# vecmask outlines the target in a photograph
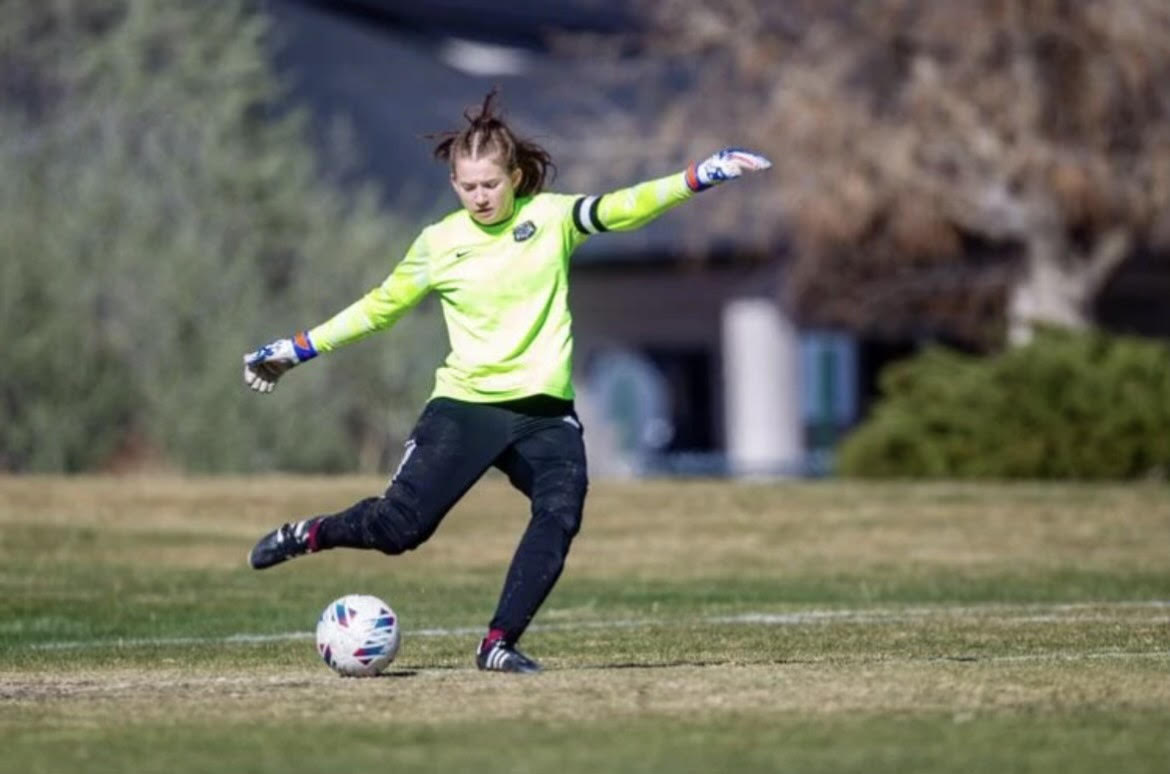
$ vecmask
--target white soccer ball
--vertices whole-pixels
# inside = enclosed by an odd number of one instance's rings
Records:
[[[397,616],[387,603],[372,595],[351,594],[339,598],[328,605],[321,614],[316,629],[316,641],[318,652],[327,665],[343,676],[363,677],[378,675],[396,657],[400,643],[400,633]]]

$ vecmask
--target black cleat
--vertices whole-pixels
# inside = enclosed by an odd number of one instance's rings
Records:
[[[315,518],[293,523],[287,523],[261,538],[252,549],[249,555],[249,561],[252,567],[258,570],[267,568],[311,551],[310,540],[315,525],[321,518]]]
[[[543,670],[541,665],[502,640],[498,639],[490,643],[485,638],[480,644],[477,650],[476,659],[477,666],[480,670],[528,674],[537,673]]]

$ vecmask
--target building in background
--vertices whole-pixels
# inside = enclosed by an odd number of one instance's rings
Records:
[[[870,340],[835,331],[801,329],[781,305],[785,244],[768,254],[732,244],[698,262],[684,244],[686,215],[676,211],[636,233],[595,237],[575,256],[572,303],[575,322],[577,386],[594,472],[601,475],[686,474],[803,475],[826,470],[836,441],[862,416],[876,389],[877,373],[886,362],[914,351],[916,343]],[[554,54],[546,45],[550,32],[611,33],[633,22],[618,0],[516,0],[505,5],[474,0],[438,0],[422,4],[391,0],[268,0],[265,6],[275,20],[274,58],[293,83],[295,97],[309,106],[324,144],[341,118],[351,128],[364,162],[359,174],[379,182],[388,205],[426,224],[456,206],[443,170],[430,160],[427,134],[448,129],[493,86],[501,87],[507,112],[519,130],[547,146],[564,174],[589,163],[589,153],[609,152],[603,137],[586,147],[565,140],[557,128],[569,101],[593,75],[589,61]],[[1161,261],[1134,262],[1121,271],[1099,305],[1100,318],[1113,328],[1170,336],[1170,277]],[[632,113],[643,108],[635,97],[618,94],[606,103]]]
[[[773,255],[743,254],[730,244],[725,254],[695,262],[683,245],[682,212],[675,212],[637,233],[597,236],[576,254],[571,296],[575,327],[578,406],[585,426],[593,470],[597,475],[691,474],[800,475],[823,470],[834,441],[859,415],[862,394],[857,344],[845,334],[800,330],[780,306],[782,246]],[[268,5],[277,25],[277,61],[294,84],[296,97],[309,105],[324,142],[337,117],[348,122],[367,162],[363,172],[375,178],[394,207],[410,211],[422,225],[457,205],[447,186],[446,171],[431,161],[425,135],[446,129],[491,87],[500,85],[509,115],[523,132],[536,137],[551,150],[562,171],[589,161],[572,145],[559,140],[551,122],[563,108],[565,91],[589,76],[587,62],[550,54],[542,45],[548,31],[609,32],[626,21],[617,2],[607,14],[589,10],[597,3],[512,5],[509,15],[468,13],[471,2],[442,2],[419,5],[395,2],[313,3],[290,0]]]

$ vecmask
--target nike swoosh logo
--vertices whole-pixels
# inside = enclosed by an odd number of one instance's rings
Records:
[[[464,257],[470,253],[470,250],[464,250],[460,251],[456,251],[455,256],[456,258],[460,258]]]

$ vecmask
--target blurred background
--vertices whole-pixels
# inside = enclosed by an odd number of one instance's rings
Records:
[[[383,280],[420,229],[458,205],[425,135],[461,126],[463,112],[496,86],[513,127],[550,149],[560,170],[552,190],[594,194],[664,175],[729,144],[763,151],[776,168],[675,210],[639,232],[595,237],[575,257],[572,291],[579,400],[594,476],[701,475],[749,477],[827,475],[1029,478],[1165,478],[1170,464],[1170,6],[1163,0],[674,0],[639,1],[333,0],[59,0],[50,4],[0,0],[0,470],[20,472],[391,471],[447,348],[437,301],[430,299],[393,329],[296,371],[271,398],[256,397],[241,384],[242,353],[325,319]]]

